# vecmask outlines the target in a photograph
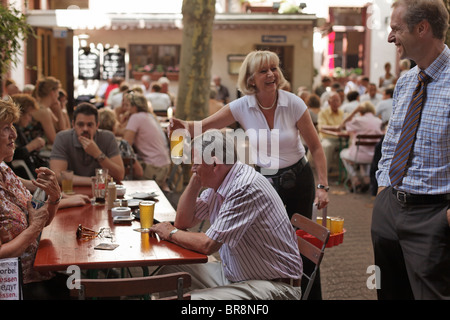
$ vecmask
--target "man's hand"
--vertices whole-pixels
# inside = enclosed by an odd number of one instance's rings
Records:
[[[176,228],[170,223],[168,222],[163,222],[153,225],[150,229],[150,230],[152,233],[156,233],[162,240],[170,240],[169,237],[170,232]]]
[[[83,136],[79,136],[78,138],[80,143],[87,154],[88,154],[95,158],[95,159],[102,153],[98,146],[93,139],[90,139]]]
[[[74,195],[64,195],[60,205],[59,208],[82,206],[91,202],[90,198],[86,195],[82,194],[76,194]]]
[[[383,190],[387,187],[383,186],[379,186],[381,187],[378,187],[377,191],[377,195]]]

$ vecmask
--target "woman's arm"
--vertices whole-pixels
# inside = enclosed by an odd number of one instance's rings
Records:
[[[209,129],[221,129],[234,123],[235,121],[229,105],[226,105],[217,112],[201,121],[186,121],[175,118],[172,118],[170,126],[168,128],[168,135],[170,136],[173,131],[177,129],[187,129],[192,138],[196,135],[198,135],[204,132]]]
[[[0,258],[18,257],[23,254],[33,241],[35,241],[44,227],[49,218],[48,208],[47,204],[37,210],[33,208],[29,200],[27,211],[28,209],[29,226],[16,237],[10,241],[6,243],[2,243],[0,247]]]
[[[310,117],[309,112],[305,111],[302,116],[297,123],[297,127],[299,131],[310,151],[314,160],[315,165],[318,177],[318,183],[328,187],[327,170],[327,165],[325,156],[319,137]],[[319,204],[318,208],[321,209],[327,206],[329,201],[327,192],[323,189],[316,189],[316,198],[314,202]]]
[[[361,112],[364,108],[360,106],[358,106],[345,118],[339,127],[340,131],[341,130],[345,129],[346,123],[352,120],[356,113]]]
[[[44,190],[48,196],[47,202],[48,206],[48,220],[45,225],[49,225],[53,219],[55,215],[59,205],[62,196],[58,181],[56,175],[53,171],[45,167],[41,167],[36,169],[37,179],[31,181],[35,186],[40,188]]]
[[[53,119],[52,115],[51,110],[50,110],[46,108],[44,109],[40,109],[32,113],[33,118],[41,124],[43,128],[45,136],[47,137],[48,141],[49,144],[53,144],[56,136],[56,131],[53,123]]]

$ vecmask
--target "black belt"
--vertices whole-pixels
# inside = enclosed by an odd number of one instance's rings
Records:
[[[288,167],[282,168],[277,170],[277,173],[273,175],[264,175],[267,177],[276,177],[280,176],[285,172],[292,170],[297,174],[303,169],[308,162],[306,158],[307,157],[302,157],[298,162]],[[261,172],[261,167],[257,166],[255,166],[256,171]]]
[[[397,190],[393,189],[392,187],[392,192],[398,201],[404,204],[433,204],[450,201],[450,194],[427,195],[425,195],[413,194]]]

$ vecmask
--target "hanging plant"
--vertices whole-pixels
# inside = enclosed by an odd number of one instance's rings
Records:
[[[9,71],[11,67],[17,65],[19,54],[22,54],[22,41],[24,41],[31,35],[35,36],[34,30],[26,21],[27,17],[21,12],[14,7],[8,6],[0,5],[0,15],[1,19],[0,28],[0,81],[5,74]],[[2,87],[1,85],[0,90],[2,92]]]

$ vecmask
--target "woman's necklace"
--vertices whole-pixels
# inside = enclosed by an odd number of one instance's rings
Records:
[[[268,110],[272,109],[275,105],[277,100],[277,93],[276,96],[271,106],[269,107],[263,107],[260,103],[257,97],[255,95],[257,102],[258,106],[262,109],[264,110]]]

